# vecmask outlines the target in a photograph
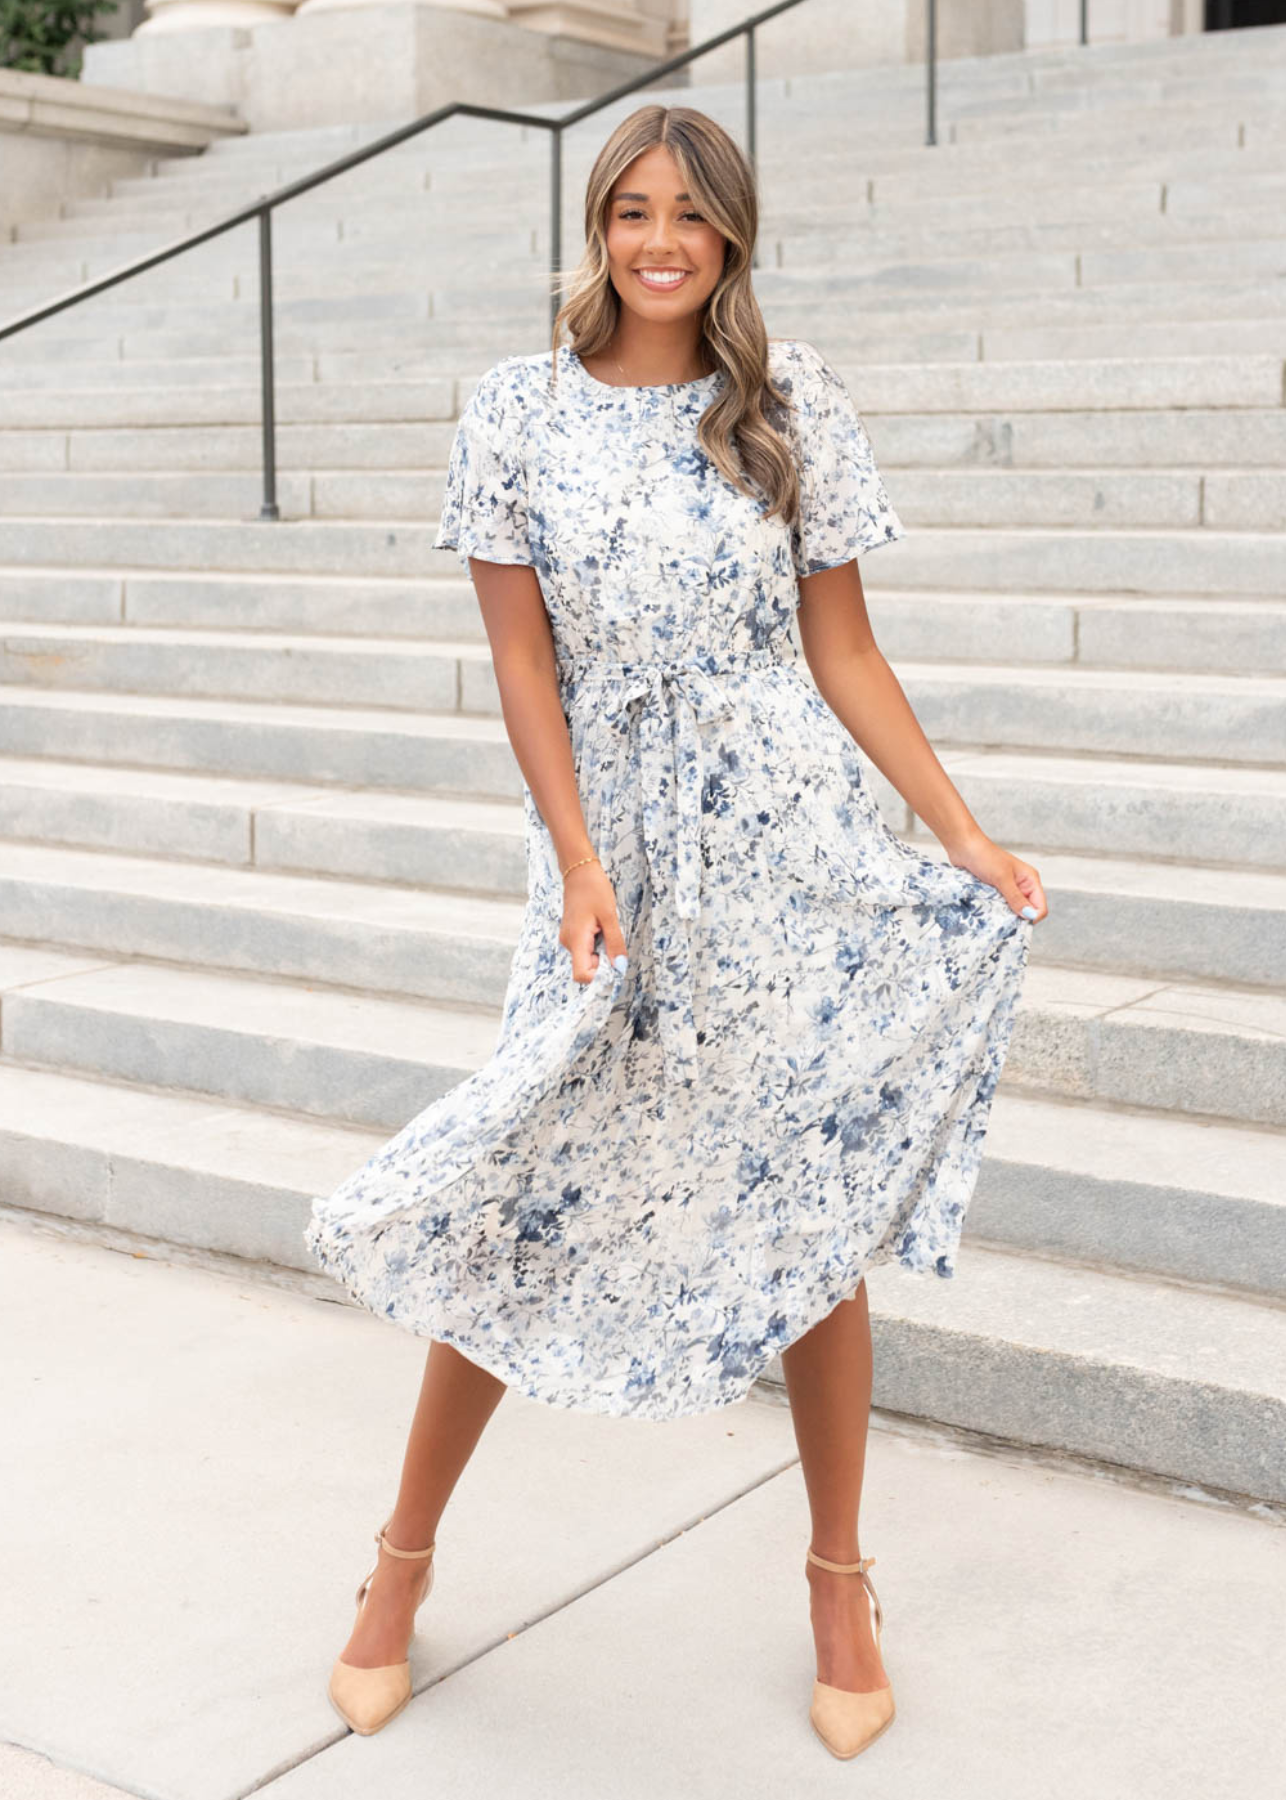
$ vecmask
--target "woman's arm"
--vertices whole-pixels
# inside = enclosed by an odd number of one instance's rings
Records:
[[[856,559],[800,580],[801,604],[798,614],[800,642],[819,693],[859,745],[942,844],[952,864],[964,867],[1001,891],[1016,912],[1030,905],[1036,918],[1046,917],[1048,908],[1036,869],[992,842],[974,818],[932,748],[898,680],[874,639]]]
[[[596,970],[595,935],[602,931],[606,955],[612,959],[627,952],[610,881],[599,862],[580,863],[581,858],[597,853],[588,833],[576,780],[570,737],[558,690],[556,659],[551,629],[535,570],[529,565],[491,563],[470,557],[469,565],[489,641],[506,730],[513,752],[552,840],[560,869],[579,862],[564,880],[564,910],[560,941],[571,954],[574,979],[589,982]]]

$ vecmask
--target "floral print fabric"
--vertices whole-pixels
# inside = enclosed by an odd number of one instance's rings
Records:
[[[313,1256],[365,1307],[421,1335],[445,1341],[528,1396],[560,1406],[663,1420],[740,1401],[773,1356],[856,1291],[867,1267],[887,1261],[950,1278],[1020,991],[1033,928],[987,883],[902,841],[877,812],[857,746],[801,668],[790,629],[801,577],[904,536],[845,385],[809,343],[774,340],[769,367],[790,401],[803,516],[790,528],[722,478],[696,442],[697,422],[726,376],[664,386],[612,388],[561,349],[554,386],[550,354],[507,357],[482,377],[461,416],[450,455],[437,547],[536,570],[555,641],[560,689],[589,836],[613,884],[630,963],[621,975],[601,952],[593,979],[578,985],[559,939],[563,887],[552,843],[524,783],[528,899],[492,1057],[425,1108],[329,1196],[314,1198],[305,1240]]]

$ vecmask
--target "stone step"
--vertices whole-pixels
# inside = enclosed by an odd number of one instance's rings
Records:
[[[222,387],[208,377],[202,361],[150,365],[136,381],[134,366],[118,363],[114,376],[78,390],[32,383],[4,391],[5,427],[30,429],[123,427],[139,429],[178,427],[207,431],[244,423],[261,434],[261,388],[240,384]],[[427,421],[453,427],[458,402],[459,382],[451,375],[398,380],[394,370],[364,386],[354,381],[316,381],[304,373],[303,363],[294,358],[294,371],[303,378],[286,380],[276,388],[279,457],[284,456],[290,433],[324,423],[348,429],[357,424],[392,423],[418,426]],[[187,381],[189,366],[196,379]]]
[[[1023,168],[1036,159],[1053,164],[1055,150],[1075,141],[1079,157],[1105,159],[1115,152],[1186,151],[1198,140],[1217,150],[1266,149],[1282,136],[1276,104],[1283,81],[1277,61],[1256,86],[1199,76],[1172,99],[1121,88],[1087,88],[1084,105],[1036,98],[1026,112],[1000,106],[973,111],[953,58],[939,92],[937,146],[924,146],[923,66],[917,68],[918,86],[862,89],[845,72],[826,89],[812,77],[794,77],[788,102],[778,102],[768,81],[760,83],[757,101],[763,144],[785,141],[791,148],[768,164],[817,148],[833,157],[855,154],[877,167],[915,158],[941,163],[967,156],[1002,167],[1007,155],[1024,149]],[[448,176],[496,176],[522,161],[521,149],[545,149],[545,132],[494,124],[468,149],[451,142],[442,127],[433,128],[375,161],[433,174],[434,185]],[[255,133],[205,152],[200,163],[225,176],[242,175],[252,195],[325,165],[337,153],[300,134]],[[652,89],[648,95],[661,103],[698,104],[736,130],[744,110],[744,90],[708,84]],[[638,103],[630,94],[597,113],[595,144]],[[156,168],[164,182],[190,177],[192,160],[159,159]],[[567,158],[577,174],[594,149],[572,137]],[[373,142],[386,127],[375,126],[361,142]],[[524,109],[549,114],[555,107],[537,106]]]
[[[885,654],[910,661],[939,660],[978,662],[1004,659],[1026,663],[1074,663],[1082,667],[1182,669],[1195,673],[1286,674],[1286,605],[1280,602],[1197,599],[1172,596],[1151,600],[1128,595],[1094,596],[1054,593],[1007,595],[885,590],[868,574],[862,583],[870,617]],[[0,603],[6,591],[5,577],[0,573]]]
[[[130,428],[18,428],[0,425],[0,470],[11,473],[131,471],[136,472],[257,472],[262,457],[262,434],[258,424],[232,425],[178,423]],[[454,431],[453,419],[375,422],[359,421],[279,426],[276,443],[280,466],[312,473],[318,470],[361,469],[377,472],[441,470],[446,464]],[[1276,415],[1265,412],[1260,418],[1275,421]]]
[[[14,687],[0,690],[0,753],[35,758],[49,751],[86,762],[298,782],[333,783],[365,789],[389,789],[512,801],[521,797],[521,776],[500,718],[330,706],[52,691]]]
[[[485,643],[415,642],[311,635],[304,637],[260,631],[234,632],[151,627],[36,626],[0,622],[0,683],[27,683],[47,688],[184,695],[442,712],[479,709],[469,704],[482,663],[491,666]]]
[[[908,529],[985,526],[1105,529],[1151,528],[1276,531],[1286,522],[1281,471],[1259,468],[1015,467],[899,466],[884,456],[878,424],[873,417],[868,424],[881,467],[897,477],[897,507]],[[64,518],[109,512],[122,519],[242,519],[255,515],[261,496],[261,475],[252,465],[238,471],[174,472],[150,468],[141,482],[139,469],[7,471],[0,492],[0,516]],[[278,465],[277,503],[291,519],[425,521],[438,518],[445,479],[444,468],[297,471]]]
[[[880,298],[886,306],[923,302],[926,295],[946,295],[982,304],[994,297],[1063,296],[1084,289],[1116,289],[1119,303],[1141,288],[1195,282],[1203,295],[1233,285],[1270,285],[1281,271],[1281,236],[1270,235],[1210,244],[924,256],[873,253],[849,239],[780,240],[775,262],[764,261],[756,273],[755,290],[766,312],[801,300],[841,304],[849,294]],[[498,251],[423,270],[423,288],[280,301],[282,326],[348,315],[383,321],[389,330],[401,322],[467,314],[479,318],[525,312],[535,321],[548,280],[548,259],[533,251],[520,259]],[[155,248],[152,240],[135,234],[110,241],[78,243],[76,273],[47,260],[16,266],[4,323],[57,292]],[[244,250],[228,247],[237,263],[210,262],[210,276],[243,281]],[[90,314],[60,319],[58,337],[103,330]],[[349,243],[346,256],[355,270],[370,275],[369,246]],[[302,238],[281,244],[283,263],[295,260],[309,248]],[[162,339],[162,353],[174,354],[180,341]],[[257,322],[256,311],[246,304],[246,320]],[[828,246],[834,254],[821,259],[818,245]],[[194,321],[189,341],[200,342]]]
[[[897,220],[889,208],[877,215],[868,211],[828,224],[824,211],[781,214],[770,210],[760,222],[760,246],[765,260],[778,267],[861,260],[882,263],[891,258],[936,261],[944,257],[1113,251],[1129,249],[1189,250],[1202,245],[1206,250],[1281,238],[1280,193],[1273,198],[1216,212],[1162,212],[1083,218],[1040,215],[993,224]],[[538,236],[536,248],[543,252],[544,243]]]
[[[1162,758],[1270,764],[1286,761],[1286,684],[1274,677],[1236,677],[1144,671],[904,663],[897,672],[931,742],[969,743]]]
[[[1210,1286],[1224,1286],[1286,1300],[1286,1194],[1282,1182],[1286,1143],[1281,1131],[1178,1117],[1163,1112],[1044,1097],[1005,1085],[1003,1078],[992,1112],[979,1179],[964,1232],[969,1241]]]
[[[1046,964],[1038,953],[1030,965],[1005,1071],[1009,1085],[1060,1097],[1278,1128],[1286,1124],[1286,996],[1281,991],[1239,988],[1217,983],[1177,982]],[[1037,928],[1034,947],[1054,913]]]
[[[761,143],[778,151],[762,160],[780,178],[784,164],[810,162],[814,153],[835,161],[854,156],[877,171],[917,160],[929,170],[968,160],[1003,177],[1017,165],[1028,174],[1034,162],[1054,169],[1056,152],[1074,140],[1079,159],[1105,162],[1117,154],[1115,178],[1121,179],[1121,153],[1185,156],[1200,142],[1219,154],[1241,150],[1246,161],[1269,149],[1281,134],[1277,104],[1283,80],[1278,64],[1256,86],[1212,84],[1209,75],[1184,85],[1180,95],[1168,99],[1125,88],[1088,88],[1082,104],[1041,96],[1026,113],[999,105],[980,112],[958,83],[955,60],[939,91],[937,146],[924,146],[923,70],[917,88],[858,88],[846,80],[821,89],[809,78],[798,79],[787,102],[775,100],[770,82],[761,81],[757,97]],[[528,168],[527,184],[539,188],[545,173],[545,133],[492,124],[471,147],[452,141],[449,129],[434,128],[342,177],[347,187],[400,177],[423,183],[428,192]],[[327,164],[335,154],[314,138],[254,132],[231,149],[224,143],[198,158],[158,160],[156,187],[187,186],[204,176],[227,183],[240,181],[247,200]],[[735,89],[703,84],[669,89],[670,103],[700,104],[735,131],[740,126],[745,97]],[[578,192],[597,141],[638,102],[628,95],[597,115],[598,137],[572,133],[566,153],[567,172]],[[361,141],[370,143],[381,134],[378,125]],[[664,103],[665,89],[655,88],[650,95]]]
[[[1190,309],[1208,316],[1184,320],[1184,296],[1176,298],[1174,330],[1140,312],[1130,324],[1115,325],[1112,309],[1051,298],[1042,320],[1028,330],[1029,311],[1007,324],[1003,308],[989,308],[981,332],[977,306],[964,315],[955,306],[921,309],[909,324],[910,338],[896,330],[896,315],[875,303],[855,339],[851,323],[832,308],[805,304],[769,311],[772,336],[805,338],[820,347],[838,370],[857,371],[856,395],[864,400],[865,376],[887,363],[909,370],[927,363],[953,366],[1106,361],[1118,355],[1130,363],[1162,362],[1179,350],[1187,361],[1202,361],[1231,350],[1253,360],[1278,354],[1283,326],[1271,313],[1286,315],[1286,294],[1228,290],[1226,302]],[[257,423],[257,345],[245,314],[233,335],[135,336],[124,348],[120,339],[40,340],[40,327],[28,342],[29,364],[0,356],[0,381],[6,424],[34,428],[191,422]],[[469,389],[503,355],[543,353],[549,342],[530,315],[489,353],[455,351],[448,366],[440,351],[431,360],[420,349],[414,331],[395,334],[406,350],[376,369],[355,327],[308,327],[288,333],[296,342],[277,346],[286,407],[284,423],[453,417],[452,374],[459,373]],[[227,367],[227,387],[214,377],[221,342]],[[1224,393],[1191,404],[1225,404]],[[444,347],[453,325],[444,321]],[[1150,404],[1141,391],[1134,404]]]
[[[253,574],[230,576],[117,569],[74,570],[32,567],[0,569],[0,617],[9,621],[198,628],[384,638],[407,638],[485,643],[486,636],[472,583],[460,575],[428,578]],[[1254,632],[1260,604],[1240,610],[1232,600],[1207,603],[1227,619],[1230,639]],[[1185,607],[1175,622],[1214,640],[1214,619],[1204,624]],[[1259,667],[1249,640],[1241,654]],[[1058,628],[1050,624],[1050,642]]]
[[[1130,403],[1085,410],[1030,411],[1017,407],[1003,411],[886,411],[870,403],[880,387],[880,370],[869,367],[856,390],[863,395],[862,415],[871,435],[878,434],[881,469],[968,465],[1029,471],[1057,467],[1124,471],[1135,468],[1176,472],[1184,467],[1214,470],[1224,467],[1286,470],[1286,408],[1219,406],[1132,408]],[[86,434],[67,438],[67,462],[108,453],[105,445],[88,452]],[[138,454],[144,467],[147,452],[141,443]],[[1278,506],[1276,517],[1286,519],[1286,507]]]
[[[873,1268],[868,1278],[877,1373],[875,1405],[1269,1501],[1286,1497],[1282,1443],[1286,1435],[1286,1310],[1262,1299],[1003,1250],[965,1235],[952,1286],[890,1266]],[[380,1147],[382,1137],[261,1110],[38,1070],[0,1065],[0,1130],[13,1203],[187,1244],[303,1269],[302,1235],[312,1194],[327,1194]]]
[[[1160,594],[1282,599],[1285,533],[1242,530],[1070,530],[919,527],[879,552],[879,580],[892,590],[1027,592],[1046,586],[1054,570],[1066,592]],[[103,515],[94,517],[0,519],[0,567],[114,568],[124,573],[150,570],[374,578],[458,576],[462,570],[456,551],[434,549],[435,524],[404,520],[393,527],[357,521],[308,519],[136,520]]]
[[[1052,908],[1041,924],[1035,958],[1048,963],[1075,964],[1130,976],[1145,973],[1170,981],[1223,982],[1263,988],[1286,986],[1286,875],[1279,869],[1200,867],[1176,862],[1134,861],[1123,857],[1046,851],[1039,854],[1010,842],[1009,847],[1037,864]],[[1245,861],[1252,865],[1261,859],[1257,844],[1244,846]],[[1286,995],[1282,996],[1282,1018],[1286,1021]]]
[[[329,788],[305,781],[275,781],[36,758],[0,757],[0,835],[32,841],[270,870],[458,889],[512,898],[525,897],[527,883],[522,811],[517,802],[390,791]]]
[[[1039,846],[1042,854],[1047,850],[1176,862],[1286,869],[1286,770],[1072,755],[943,749],[941,759],[970,809],[997,842]],[[910,840],[934,841],[884,779],[871,770],[872,783],[889,826]]]
[[[121,956],[144,956],[171,963],[218,967],[461,1005],[495,1007],[502,997],[518,935],[521,905],[508,899],[397,885],[332,879],[43,846],[6,841],[0,871],[0,914],[11,937]]]
[[[0,1063],[0,1152],[6,1170],[6,1203],[135,1232],[167,1244],[197,1247],[297,1269],[309,1267],[301,1240],[312,1192],[328,1194],[379,1145],[374,1134],[313,1119]]]
[[[861,183],[843,188],[845,206],[890,207],[901,221],[932,215],[957,194],[984,225],[1020,210],[1042,218],[1041,195],[1056,207],[1072,203],[1084,214],[1096,193],[1118,215],[1143,203],[1136,197],[1150,189],[1148,204],[1175,196],[1175,214],[1258,207],[1281,177],[1280,140],[1237,143],[1238,126],[1223,112],[1210,132],[1189,126],[1183,139],[1167,136],[1114,149],[1110,135],[1081,144],[1069,169],[1066,145],[1036,136],[1020,146],[1003,133],[994,144],[942,142],[930,149],[915,141],[916,125],[903,138],[881,124],[878,137],[856,141],[850,119],[807,138],[798,122],[783,127],[777,154],[766,156],[760,191],[768,218],[795,208],[823,209],[838,180],[858,171]],[[296,216],[340,214],[358,195],[378,207],[397,198],[429,220],[449,204],[459,209],[461,232],[494,230],[494,211],[477,203],[495,192],[500,164],[461,166],[426,151],[417,168],[380,159],[289,204]],[[76,220],[84,232],[111,210],[155,228],[158,213],[213,220],[322,165],[314,159],[238,171],[207,155],[181,173],[114,193],[110,209],[90,205]],[[540,145],[526,172],[511,160],[503,164],[503,177],[523,225],[544,227],[548,206],[547,163]],[[564,237],[580,228],[577,210],[592,157],[589,147],[566,156]],[[735,133],[741,129],[741,102],[728,122]]]
[[[178,1091],[389,1133],[484,1063],[498,1040],[499,1012],[370,995],[261,977],[121,960],[92,967],[75,955],[10,946],[0,939],[0,995],[7,1062]]]
[[[864,326],[855,337],[850,321],[827,321],[819,343],[869,411],[867,393],[874,380],[893,388],[902,407],[919,412],[993,408],[1042,409],[1041,388],[1051,391],[1042,406],[1079,414],[1130,403],[1135,408],[1275,405],[1263,369],[1279,358],[1283,323],[1274,317],[1130,323],[1100,309],[1091,324],[1007,323],[989,310],[996,335],[924,313],[908,315],[903,326]],[[0,356],[0,387],[5,393],[5,426],[32,428],[259,422],[258,354],[120,360],[113,342],[110,361],[85,361],[80,344],[66,343],[62,360],[50,360],[35,333],[26,360]],[[505,355],[542,353],[550,347],[524,321],[505,339],[454,346],[460,327],[448,321],[399,333],[399,349],[279,351],[276,362],[279,421],[359,422],[373,418],[413,422],[454,417],[457,392],[465,397],[482,373]],[[1069,391],[1068,357],[1074,358],[1100,401]],[[927,361],[943,371],[952,393],[945,401],[921,368]],[[801,320],[797,332],[774,330],[774,336],[805,335],[820,321]]]
[[[1113,1463],[1268,1499],[1286,1495],[1286,1393],[1286,1310],[1261,1301],[970,1244],[963,1245],[952,1286],[893,1267],[873,1270],[869,1279],[877,1406]]]
[[[1002,653],[1014,662],[1272,675],[1286,674],[1286,602],[1168,596],[1148,600],[1124,593],[1095,596],[1039,591],[1016,595],[886,589],[868,574],[863,581],[868,610],[885,652],[908,660],[997,661]],[[123,626],[353,638],[408,639],[484,646],[487,641],[473,586],[461,577],[370,580],[262,575],[240,577],[0,567],[0,624]]]
[[[219,972],[123,962],[93,967],[79,957],[0,944],[0,986],[7,1061],[276,1109],[389,1133],[483,1063],[496,1045],[497,1016]],[[1001,1085],[970,1223],[970,1235],[999,1244],[1286,1297],[1286,1204],[1279,1181],[1284,1144],[1280,1133],[1041,1097]]]
[[[36,757],[0,756],[0,835],[34,841],[329,875],[464,889],[521,897],[527,889],[521,811],[516,801],[393,790],[328,788],[306,780],[275,780]],[[942,759],[967,804],[996,840],[1071,855],[1221,866],[1286,871],[1286,771],[943,748]],[[867,761],[867,779],[890,828],[936,853],[936,844],[885,778]]]
[[[1065,411],[887,411],[870,401],[881,399],[879,372],[868,368],[858,391],[869,390],[861,410],[869,432],[878,436],[881,469],[956,467],[1023,470],[1093,468],[1160,470],[1239,468],[1286,469],[1286,407],[1217,406],[1110,410],[1108,406]],[[0,426],[0,472],[18,475],[106,472],[257,474],[263,450],[259,425],[179,424],[132,427],[78,428]],[[354,470],[384,476],[403,471],[422,480],[438,476],[450,454],[454,420],[376,422],[281,425],[276,440],[279,467],[307,476]]]
[[[1282,405],[1283,358],[1280,352],[1142,357],[978,361],[975,357],[907,362],[857,362],[846,343],[824,349],[865,417],[964,429],[976,433],[998,428],[995,413],[1020,413],[1027,433],[1075,443],[1084,429],[1154,430],[1148,452],[1160,463],[1187,459],[1166,454],[1161,429],[1182,430],[1176,408],[1206,429],[1205,414],[1236,413],[1223,428],[1275,433],[1286,413]],[[95,432],[111,426],[146,429],[150,436],[120,447],[129,456],[182,442],[182,432],[201,428],[218,468],[236,446],[243,467],[257,461],[261,438],[250,406],[259,389],[230,376],[246,373],[244,358],[217,392],[208,358],[173,363],[115,364],[115,379],[77,387],[85,366],[62,369],[59,381],[15,383],[8,394],[0,441],[11,440],[20,429],[42,439],[53,428],[70,427],[69,445],[115,447]],[[296,357],[277,368],[279,446],[342,443],[345,432],[376,421],[398,426],[396,443],[431,445],[440,457],[448,448],[456,410],[470,395],[484,370],[459,363],[417,367],[406,357],[329,368],[320,375]],[[409,385],[427,412],[412,413],[403,392]],[[223,424],[244,427],[230,437],[213,429]],[[172,387],[168,396],[154,392],[168,374]],[[1135,456],[1127,438],[1123,462]],[[315,410],[324,395],[328,411]],[[172,439],[157,428],[174,427]],[[78,467],[70,455],[61,466]],[[372,448],[380,435],[367,433]]]
[[[1286,1124],[1286,997],[1231,982],[1281,981],[1283,886],[1282,875],[1173,868],[1042,855],[1038,865],[1054,902],[1033,943],[1033,971],[1046,979],[1032,994],[1050,1000],[1010,1054],[1020,1080],[1061,1093],[1205,1112],[1262,1124]],[[519,901],[475,894],[107,853],[5,840],[0,892],[7,934],[36,942],[220,968],[464,1005],[497,1007],[502,1000],[522,912]],[[1159,1090],[1200,1096],[1202,1102],[1156,1099],[1129,1087],[1141,1072],[1112,1066],[1123,1036]],[[1071,953],[1086,967],[1069,971],[1052,960]],[[1150,1067],[1170,1055],[1176,1067]],[[1211,968],[1198,967],[1208,946]]]
[[[1052,190],[1018,169],[977,195],[942,197],[931,179],[896,204],[869,198],[866,187],[836,197],[834,217],[852,223],[929,229],[936,225],[956,230],[969,223],[988,228],[1037,217],[1046,222],[1166,219],[1177,225],[1189,219],[1247,214],[1262,218],[1280,203],[1286,183],[1272,165],[1244,167],[1238,167],[1171,177],[1129,169],[1108,171],[1100,181],[1080,180],[1074,170]],[[131,178],[113,182],[107,192],[66,201],[62,217],[90,223],[116,218],[183,217],[198,207],[214,218],[247,202],[248,185],[242,176],[228,176],[203,156],[185,176]],[[360,176],[355,170],[341,190],[324,185],[290,204],[339,214],[358,196],[376,206],[415,206],[418,216],[434,217],[450,208],[460,233],[494,229],[485,216],[464,215],[459,192],[437,187],[426,169],[384,168],[377,158]],[[799,219],[801,207],[810,212],[832,174],[813,172],[808,161],[788,154],[773,158],[760,174],[761,221]],[[534,163],[514,171],[509,196],[535,209],[548,193],[547,168]]]
[[[848,261],[859,249],[864,260],[1059,251],[1225,244],[1278,236],[1282,192],[1276,185],[1241,193],[1209,208],[1162,209],[1163,185],[1154,184],[1146,210],[1138,201],[1138,186],[1126,190],[1133,199],[1123,207],[1103,198],[1060,206],[1040,215],[961,220],[943,203],[940,216],[901,218],[892,206],[877,211],[863,198],[826,209],[825,204],[765,205],[759,220],[761,260],[776,267],[800,259],[812,262]],[[288,210],[296,231],[282,246],[292,265],[302,250],[324,253],[358,241],[369,245],[372,261],[390,261],[410,218],[435,241],[433,249],[407,251],[407,278],[492,258],[548,257],[550,237],[546,218],[523,229],[501,226],[484,218],[463,221],[452,198],[384,190],[359,196],[322,187],[294,202]],[[209,195],[182,205],[168,192],[150,206],[100,203],[95,211],[78,210],[17,226],[17,244],[101,244],[104,225],[110,226],[114,241],[158,236],[174,240],[207,226],[236,207]],[[452,254],[443,256],[440,237],[450,231]]]
[[[0,834],[39,841],[342,875],[523,894],[526,882],[519,809],[512,801],[393,790],[318,788],[301,769],[295,782],[97,763],[66,763],[44,756],[0,758]],[[1286,870],[1286,771],[942,747],[942,760],[969,807],[999,842],[1021,842],[1045,850],[1239,866]],[[887,822],[904,837],[934,843],[889,782],[868,762],[866,775]]]
[[[143,631],[135,650],[120,636],[118,665],[157,685],[154,694],[116,693],[109,672],[118,634],[108,634],[98,666],[105,688],[100,694],[76,671],[76,686],[1,685],[0,752],[41,755],[56,731],[60,751],[163,766],[200,767],[204,755],[217,772],[308,778],[292,760],[302,753],[320,756],[319,778],[389,785],[378,773],[399,748],[407,770],[395,785],[415,787],[441,756],[443,768],[455,770],[465,736],[482,764],[478,741],[487,730],[499,743],[503,733],[499,696],[490,660],[478,647],[463,645],[439,661],[425,645],[418,669],[402,644],[368,644],[364,672],[378,689],[385,664],[394,705],[361,706],[353,695],[355,640],[299,639],[299,658],[262,657],[264,645],[222,646],[213,633],[152,633],[150,646]],[[1286,761],[1286,681],[1279,677],[1055,666],[936,663],[897,659],[896,671],[929,737],[934,743],[1128,755],[1183,762],[1215,760],[1262,765]],[[455,684],[455,710],[425,712],[412,696]],[[50,681],[67,680],[62,650],[27,668]],[[15,625],[11,637],[53,641],[59,632]],[[259,697],[233,697],[242,669]],[[92,628],[67,626],[61,633],[83,632],[92,647]]]
[[[957,265],[984,257],[1004,258],[1014,286],[1031,285],[1021,259],[1035,259],[1040,287],[1050,286],[1044,257],[1060,278],[1075,255],[1127,254],[1208,258],[1216,244],[1254,269],[1267,254],[1253,247],[1280,241],[1281,191],[1272,168],[1238,179],[1238,199],[1170,204],[1170,182],[1149,182],[1145,208],[1137,183],[1123,191],[1130,198],[1112,205],[1115,194],[1059,202],[1047,178],[1045,200],[1024,190],[1000,194],[994,204],[983,194],[942,192],[929,205],[921,183],[918,206],[900,196],[855,198],[837,215],[833,198],[842,170],[801,193],[796,180],[780,205],[767,204],[761,217],[758,255],[761,278],[781,268],[883,270],[886,284],[908,259],[941,268],[944,281]],[[461,219],[462,200],[410,195],[331,195],[323,188],[284,209],[275,292],[282,309],[362,282],[374,294],[382,283],[416,317],[414,296],[426,287],[459,286],[471,269],[521,273],[521,264],[544,267],[550,254],[546,210],[534,194],[528,208],[533,222],[506,229],[488,223],[488,208]],[[118,205],[86,216],[37,221],[17,227],[22,236],[9,247],[1,290],[6,315],[208,226],[238,209],[215,196],[129,215]],[[255,254],[239,227],[95,300],[106,324],[124,306],[162,299],[197,301],[204,292],[255,292]],[[577,242],[580,224],[569,217],[564,224],[564,244]],[[409,208],[420,227],[415,244],[404,237]]]
[[[883,360],[902,363],[912,359],[902,345],[907,332],[950,341],[931,356],[938,361],[999,363],[1023,359],[1008,343],[1010,332],[1024,331],[1030,343],[1053,331],[1099,331],[1102,342],[1092,353],[1108,360],[1128,354],[1132,332],[1262,321],[1286,315],[1286,293],[1279,281],[1257,280],[1231,285],[1226,280],[1123,284],[1030,292],[992,290],[984,297],[951,286],[911,294],[900,286],[871,286],[858,314],[829,283],[802,284],[787,276],[787,288],[773,297],[760,295],[771,336],[803,336],[824,344],[833,361],[864,362],[860,347],[879,336],[892,344]],[[96,302],[93,314],[75,308],[0,342],[0,385],[21,385],[33,379],[27,370],[43,364],[40,385],[92,387],[107,376],[128,382],[132,368],[169,366],[171,378],[191,370],[196,383],[206,366],[258,356],[258,310],[251,277],[203,284],[189,295]],[[394,317],[382,336],[396,345],[397,372],[407,369],[412,354],[480,374],[502,355],[549,348],[548,318],[532,295],[498,297],[494,286],[483,291],[454,289],[436,297],[434,319],[407,315],[404,300],[394,298]],[[344,355],[369,357],[371,310],[381,294],[406,280],[402,269],[386,273],[355,262],[327,273],[325,294],[275,308],[277,352],[289,372],[292,357],[306,380],[324,379]],[[1162,336],[1153,359],[1165,360],[1182,347]],[[31,306],[49,298],[48,283],[27,296]],[[215,329],[198,329],[184,320],[215,318]],[[1209,349],[1216,354],[1235,348],[1215,338]],[[101,309],[117,307],[113,329]],[[1280,349],[1280,334],[1265,347],[1270,353]],[[89,373],[101,363],[104,377]]]

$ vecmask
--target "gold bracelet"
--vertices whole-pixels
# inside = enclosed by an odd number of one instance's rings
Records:
[[[573,870],[583,864],[600,860],[595,855],[591,854],[568,866],[568,868],[561,871],[563,878]]]

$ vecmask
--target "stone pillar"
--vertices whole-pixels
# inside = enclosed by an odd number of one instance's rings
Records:
[[[465,12],[493,19],[504,20],[509,12],[504,0],[418,0],[419,5],[455,12]],[[298,16],[313,15],[327,11],[345,10],[357,7],[387,5],[389,0],[302,0],[296,8]]]
[[[630,51],[652,56],[659,61],[666,55],[670,17],[644,8],[635,0],[548,0],[507,0],[507,12],[512,23],[553,35],[569,35],[604,48]],[[749,0],[747,11],[754,11],[754,0]],[[310,5],[319,0],[305,0]]]
[[[296,0],[145,0],[148,16],[132,35],[136,38],[146,35],[223,27],[228,28],[250,26],[288,18],[295,8]]]

